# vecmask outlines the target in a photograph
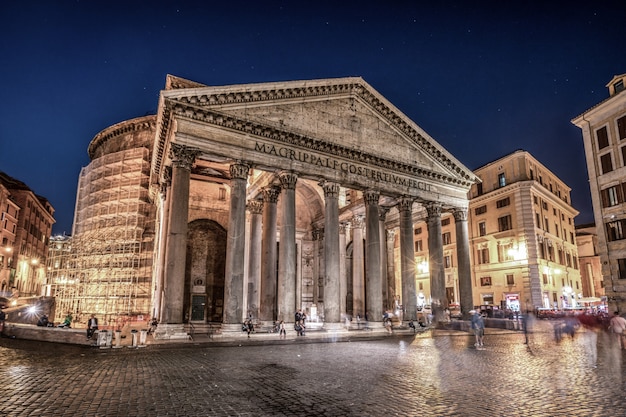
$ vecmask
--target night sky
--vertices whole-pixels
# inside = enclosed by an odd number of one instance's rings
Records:
[[[71,232],[79,169],[89,164],[87,148],[94,136],[106,127],[127,119],[155,113],[167,73],[209,85],[218,85],[360,76],[472,170],[520,148],[528,151],[572,188],[572,205],[582,213],[575,219],[577,224],[593,222],[581,131],[569,121],[609,96],[606,85],[614,75],[626,73],[626,9],[623,2],[559,2],[385,1],[168,1],[19,1],[0,4],[0,170],[26,183],[36,193],[49,199],[56,211],[54,234]]]

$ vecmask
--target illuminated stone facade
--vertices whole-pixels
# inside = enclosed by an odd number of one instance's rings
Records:
[[[572,123],[581,128],[586,158],[598,243],[598,249],[600,257],[605,290],[609,305],[613,309],[622,311],[626,310],[626,145],[626,95],[625,91],[626,73],[614,77],[607,85],[609,97],[573,119]]]

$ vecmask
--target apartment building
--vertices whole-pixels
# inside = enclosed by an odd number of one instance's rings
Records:
[[[598,247],[605,290],[609,307],[621,311],[626,310],[626,95],[625,91],[626,73],[612,78],[607,85],[609,97],[572,119],[572,123],[581,129],[582,133],[598,242]]]
[[[495,306],[499,309],[524,310],[538,308],[571,308],[582,304],[579,300],[589,295],[584,292],[579,269],[574,219],[579,212],[571,206],[570,193],[571,189],[552,172],[526,151],[518,150],[472,171],[483,181],[472,186],[469,195],[468,225],[470,240],[473,298],[475,306]],[[459,302],[454,217],[449,214],[442,216],[442,239],[444,243],[444,262],[448,303],[454,304]],[[428,304],[429,283],[426,222],[417,222],[414,226],[416,259],[418,303]]]

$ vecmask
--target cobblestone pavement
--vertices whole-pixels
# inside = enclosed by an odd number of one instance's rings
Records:
[[[486,329],[485,350],[476,350],[469,333],[437,330],[416,335],[390,336],[371,340],[334,343],[302,343],[304,338],[277,344],[255,344],[253,339],[240,341],[231,346],[185,345],[100,350],[95,348],[0,339],[0,371],[2,391],[1,416],[380,416],[626,416],[624,351],[617,349],[608,334],[580,330],[575,337],[555,343],[549,322],[537,322],[526,346],[523,333]]]

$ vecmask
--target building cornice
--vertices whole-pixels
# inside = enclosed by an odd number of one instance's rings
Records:
[[[154,129],[156,125],[156,116],[152,115],[133,119],[121,122],[107,128],[98,133],[91,141],[88,148],[88,154],[91,160],[94,158],[96,150],[110,139],[129,133],[138,131]]]

